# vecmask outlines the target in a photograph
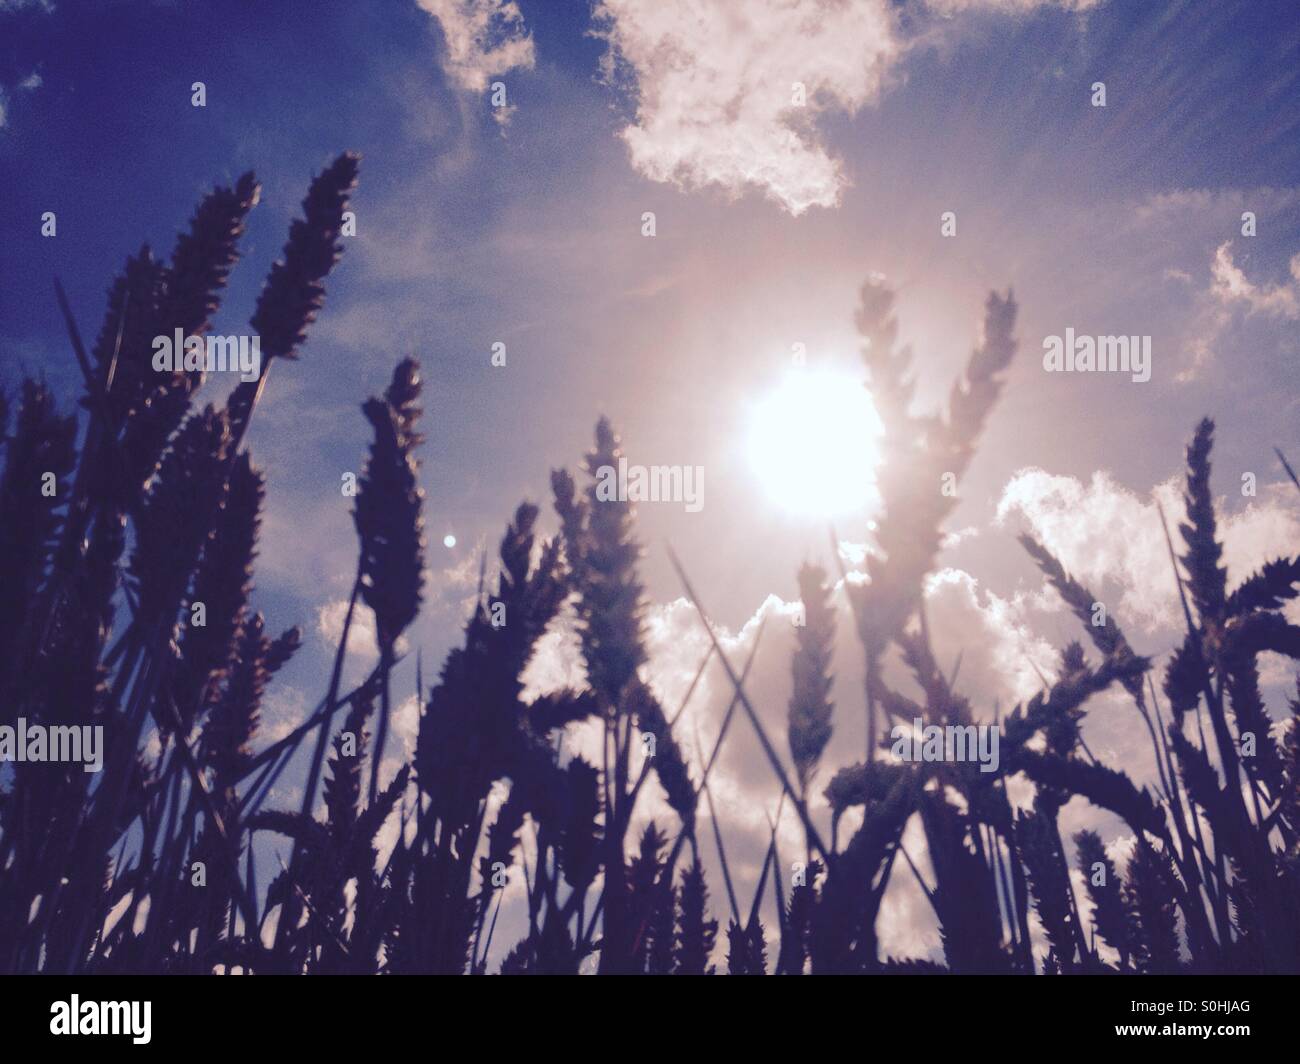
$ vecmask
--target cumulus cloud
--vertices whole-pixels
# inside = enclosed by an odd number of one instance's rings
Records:
[[[447,54],[443,67],[450,79],[463,89],[480,92],[487,88],[490,78],[517,69],[532,69],[535,61],[534,44],[524,25],[523,17],[515,0],[418,0],[419,6],[438,21],[445,39]]]
[[[886,70],[901,50],[890,8],[883,0],[764,0],[732,5],[693,0],[601,0],[594,12],[599,31],[609,45],[604,64],[608,76],[631,75],[637,103],[636,120],[622,131],[634,168],[651,179],[690,188],[714,185],[734,194],[756,187],[796,216],[813,206],[835,206],[847,182],[842,163],[829,154],[814,125],[819,113],[836,110],[852,113],[878,96]]]
[[[1273,285],[1257,284],[1249,280],[1242,269],[1234,262],[1230,240],[1217,247],[1211,270],[1212,278],[1211,294],[1221,303],[1245,309],[1248,314],[1256,313],[1293,320],[1300,316],[1300,252],[1290,259],[1291,282]]]
[[[567,607],[537,643],[536,650],[522,677],[524,688],[522,696],[527,702],[543,695],[567,689],[580,690],[586,687],[586,672],[572,610]]]
[[[935,573],[926,583],[927,618],[935,654],[946,673],[961,659],[956,687],[972,701],[976,715],[991,720],[996,703],[1004,709],[1028,698],[1042,686],[1038,675],[1055,671],[1056,650],[1032,629],[1028,620],[1037,604],[1028,596],[1001,598],[965,571],[948,568]],[[688,702],[685,697],[709,651],[709,640],[691,604],[685,599],[652,605],[645,614],[645,641],[649,659],[643,674],[672,717],[685,704],[676,734],[696,773],[701,765],[695,746],[697,730],[705,757],[717,735],[732,698],[732,686],[716,657],[706,666]],[[770,594],[736,630],[714,622],[714,630],[732,668],[741,673],[762,628],[763,636],[745,687],[766,732],[786,760],[785,733],[799,604]],[[861,759],[865,732],[862,704],[863,663],[842,581],[831,595],[838,616],[833,658],[835,712],[832,738],[823,760],[823,771],[813,786],[813,807],[826,808],[820,792],[834,769]],[[720,810],[766,832],[763,803],[776,797],[780,789],[750,724],[742,717],[736,718],[711,779]],[[572,615],[566,613],[544,638],[524,675],[526,699],[584,683],[581,650]],[[906,666],[892,657],[886,664],[888,682],[906,690],[911,682]],[[591,749],[573,747],[570,752],[599,757],[599,735]]]
[[[1004,488],[996,513],[999,523],[1017,515],[1027,523],[1029,531],[1050,550],[1073,576],[1102,598],[1118,589],[1117,618],[1121,626],[1138,626],[1150,631],[1179,624],[1180,607],[1157,507],[1162,505],[1173,535],[1184,513],[1180,479],[1175,477],[1153,488],[1145,498],[1122,486],[1104,471],[1095,472],[1088,482],[1031,468],[1017,473]],[[1220,508],[1219,531],[1231,585],[1239,582],[1266,560],[1290,553],[1300,533],[1300,508],[1284,485],[1259,485],[1259,495],[1240,511],[1225,516]]]
[[[1005,713],[1007,707],[1027,700],[1042,687],[1040,676],[1054,674],[1057,655],[1051,644],[1031,630],[1028,620],[1029,607],[1025,599],[1005,599],[982,587],[974,576],[959,569],[945,569],[933,575],[926,583],[927,620],[940,665],[955,665],[958,654],[961,660],[957,689],[973,701],[976,718],[991,718],[995,701]]]
[[[1054,672],[1056,651],[1028,627],[1032,604],[1025,598],[999,598],[967,572],[945,568],[926,582],[926,601],[931,637],[940,666],[949,674],[960,656],[956,687],[972,701],[977,718],[992,719],[995,703],[1004,711],[1039,688],[1038,671]],[[645,640],[649,660],[643,673],[672,717],[686,704],[673,730],[697,781],[716,741],[732,699],[732,686],[716,658],[706,667],[688,702],[684,698],[711,645],[693,606],[685,599],[654,604],[646,611]],[[779,805],[780,785],[745,713],[738,708],[708,781],[737,892],[746,909],[762,869]],[[716,636],[734,670],[741,672],[763,632],[745,687],[757,716],[790,773],[786,734],[798,605],[770,594],[735,628],[713,622]],[[810,812],[825,838],[831,813],[822,792],[834,771],[864,758],[863,661],[842,581],[831,596],[838,617],[833,656],[833,733],[810,789]],[[900,861],[883,901],[879,930],[882,951],[893,956],[941,959],[942,950],[934,915],[912,875]],[[567,613],[545,638],[525,675],[528,697],[582,682],[581,652],[572,616]],[[649,819],[670,830],[675,820],[653,774],[640,797],[630,836],[634,838]],[[779,821],[778,848],[788,884],[792,862],[804,854],[803,832],[787,801]],[[566,735],[565,754],[599,762],[601,735],[598,723]],[[714,900],[714,914],[725,918],[726,898],[714,847],[706,845],[701,850]],[[929,863],[920,822],[909,824],[904,838],[910,855],[924,871]],[[886,679],[900,689],[917,694],[905,666],[892,656],[886,663]],[[702,799],[697,813],[700,839],[712,839],[710,804]],[[857,829],[860,811],[849,811],[839,828],[841,844]],[[1032,792],[1032,785],[1016,780],[1011,790]],[[764,913],[770,932],[775,932],[775,914]],[[639,750],[634,746],[633,776],[639,770]]]
[[[636,102],[636,120],[621,132],[635,169],[648,178],[687,189],[715,186],[734,196],[754,188],[796,216],[813,207],[836,207],[849,181],[842,162],[829,151],[817,126],[819,116],[835,112],[851,114],[878,99],[894,66],[910,47],[890,0],[746,0],[745,4],[697,0],[599,0],[594,10],[595,31],[609,46],[602,63],[607,80],[630,85]],[[930,0],[929,8],[936,16],[949,17],[973,11],[1020,15],[1045,6],[1083,12],[1100,0]]]
[[[376,625],[373,611],[359,600],[356,605],[348,635],[347,654],[364,661],[375,661],[379,657]],[[337,648],[341,641],[348,608],[348,600],[338,599],[320,607],[317,612],[317,629],[320,636],[330,647]],[[399,657],[407,652],[409,646],[405,637],[399,637],[395,646],[396,653]]]

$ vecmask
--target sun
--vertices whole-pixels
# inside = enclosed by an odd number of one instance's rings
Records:
[[[847,373],[801,369],[793,371],[779,385],[752,406],[747,437],[747,457],[766,492],[775,503],[793,515],[810,518],[827,518],[862,511],[876,495],[875,471],[879,460],[880,419],[862,380]]]

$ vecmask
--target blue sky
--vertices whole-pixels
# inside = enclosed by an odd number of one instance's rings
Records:
[[[301,623],[307,644],[273,697],[283,724],[315,698],[332,649],[320,615],[348,594],[356,550],[340,473],[359,470],[368,436],[358,403],[382,389],[397,361],[413,353],[424,363],[429,604],[410,636],[430,675],[457,634],[482,547],[493,548],[520,498],[548,502],[548,470],[577,464],[600,412],[622,429],[631,462],[703,465],[705,508],[650,503],[640,510],[659,684],[677,691],[704,651],[664,555],[673,543],[711,611],[743,650],[760,618],[795,596],[795,569],[806,556],[829,562],[825,520],[779,509],[744,452],[747,411],[789,372],[791,344],[805,343],[810,366],[861,376],[852,319],[860,284],[878,272],[897,290],[901,335],[915,346],[919,405],[939,404],[975,341],[985,293],[1012,287],[1020,304],[1020,357],[961,493],[934,605],[949,609],[935,636],[951,657],[974,630],[989,637],[985,660],[962,665],[976,701],[1007,705],[1074,631],[1013,540],[1030,527],[1116,606],[1138,649],[1158,655],[1176,638],[1174,601],[1153,501],[1178,507],[1170,479],[1199,416],[1216,416],[1215,488],[1224,495],[1232,576],[1294,546],[1300,511],[1270,449],[1300,454],[1300,9],[1293,0],[1139,4],[1100,0],[938,0],[700,4],[687,0],[609,0],[596,15],[580,0],[391,0],[385,3],[0,3],[0,384],[39,372],[71,395],[75,375],[50,281],[62,278],[84,334],[97,330],[110,277],[143,240],[165,254],[203,192],[252,168],[264,184],[216,330],[240,333],[311,175],[344,148],[363,153],[357,227],[299,363],[277,368],[251,434],[254,457],[270,481],[255,600],[275,629]],[[1152,380],[1043,372],[1042,339],[1065,331],[1152,337]],[[755,667],[766,712],[780,722],[788,692],[788,633],[778,634]],[[776,800],[762,767],[740,743],[725,768],[735,802]],[[1126,720],[1089,737],[1135,758],[1142,736]],[[868,539],[868,511],[836,517],[847,552]],[[846,638],[840,675],[842,705],[855,706],[856,674]],[[573,654],[557,636],[541,671],[566,676]],[[844,752],[861,749],[861,722],[848,715],[836,731]],[[725,691],[717,676],[699,709],[706,726]],[[810,86],[807,108],[788,107],[793,73]],[[490,82],[506,85],[508,116],[490,106]],[[57,212],[58,237],[40,236],[43,211]],[[192,82],[206,83],[207,107],[190,106]],[[507,344],[507,367],[489,365],[494,341]],[[1258,495],[1240,495],[1241,473],[1257,474]],[[957,235],[941,236],[942,212],[956,212]],[[1243,211],[1256,214],[1256,236],[1241,235]],[[641,235],[643,212],[655,212],[656,236]]]

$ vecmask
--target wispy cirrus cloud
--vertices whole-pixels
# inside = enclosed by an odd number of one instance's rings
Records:
[[[525,27],[522,14],[515,0],[417,0],[419,6],[438,21],[444,36],[447,54],[443,65],[448,77],[464,90],[480,92],[487,88],[490,78],[517,68],[530,70],[536,61],[533,42]]]
[[[1300,319],[1300,253],[1293,255],[1289,263],[1291,280],[1274,283],[1252,281],[1235,259],[1232,240],[1218,244],[1210,265],[1210,283],[1198,293],[1192,333],[1188,347],[1192,359],[1179,373],[1176,379],[1183,383],[1196,379],[1202,370],[1214,360],[1220,339],[1235,322],[1253,319],[1259,322],[1275,324]]]
[[[8,90],[4,85],[0,85],[0,128],[4,127],[7,121],[9,101],[12,97],[13,92],[32,92],[41,87],[43,80],[40,74],[34,71],[15,85],[12,90]]]
[[[8,85],[0,83],[0,129],[4,128],[7,123],[12,102],[16,94],[24,92],[32,92],[41,87],[44,81],[39,71],[33,70],[28,75]],[[50,0],[0,0],[0,15],[8,15],[39,8],[41,12],[48,14],[53,12],[54,8]]]
[[[1066,11],[1082,12],[1097,8],[1105,0],[926,0],[927,6],[937,12],[944,14],[958,14],[970,11],[988,11],[1006,14],[1026,14],[1043,7],[1056,7]]]
[[[1292,281],[1274,284],[1252,282],[1234,260],[1231,241],[1226,241],[1217,248],[1211,269],[1212,279],[1211,292],[1220,303],[1243,308],[1250,314],[1256,313],[1289,319],[1300,317],[1300,252],[1293,256],[1289,264]]]

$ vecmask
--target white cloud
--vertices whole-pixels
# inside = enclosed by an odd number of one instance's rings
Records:
[[[401,744],[404,762],[414,758],[418,737],[421,714],[420,698],[413,694],[402,701],[393,709],[390,724],[390,734]]]
[[[938,13],[948,15],[958,14],[970,11],[986,11],[1004,14],[1026,14],[1044,7],[1055,7],[1066,11],[1083,12],[1098,7],[1104,0],[926,0],[927,6]]]
[[[347,655],[366,661],[375,661],[379,656],[375,618],[372,610],[358,599],[353,615],[348,635]],[[337,648],[340,644],[348,608],[348,600],[338,599],[318,608],[317,619],[318,633],[330,647]],[[395,646],[396,653],[400,658],[410,648],[405,637],[399,637]]]
[[[31,92],[41,87],[43,80],[38,72],[34,71],[19,82],[12,88],[17,91]],[[11,98],[11,90],[7,90],[5,86],[0,85],[0,129],[6,125],[8,110],[8,103]],[[4,5],[0,2],[0,10],[4,10]]]
[[[635,168],[650,179],[689,188],[716,185],[733,194],[756,187],[796,216],[812,206],[835,206],[847,182],[841,163],[829,154],[814,128],[817,115],[833,109],[852,113],[878,96],[887,67],[900,52],[893,17],[885,0],[760,0],[732,5],[693,0],[600,0],[594,16],[610,48],[604,60],[607,76],[627,70],[635,81],[637,120],[622,131]],[[794,105],[795,83],[805,86],[806,106]]]
[[[890,0],[748,0],[726,4],[710,0],[599,0],[594,10],[595,32],[609,44],[602,64],[607,80],[631,85],[636,102],[636,120],[621,132],[635,169],[649,179],[691,189],[715,185],[734,197],[756,188],[796,217],[811,207],[836,207],[850,182],[841,161],[829,151],[817,127],[818,117],[835,111],[852,115],[879,98],[895,65],[909,47]],[[929,0],[930,12],[945,18],[973,11],[1020,15],[1045,6],[1084,12],[1101,0]]]
[[[1018,513],[1028,524],[1030,532],[1054,554],[1066,570],[1106,603],[1113,588],[1120,590],[1114,613],[1119,625],[1140,627],[1148,631],[1181,624],[1177,592],[1156,504],[1162,504],[1177,551],[1182,547],[1176,525],[1184,518],[1180,476],[1156,486],[1145,498],[1119,484],[1105,471],[1096,472],[1087,484],[1075,477],[1054,475],[1035,468],[1018,472],[1005,486],[998,507],[999,523]],[[1259,495],[1240,511],[1225,515],[1220,505],[1218,527],[1231,588],[1272,557],[1291,554],[1300,535],[1300,509],[1291,485],[1260,485]]]
[[[941,542],[941,550],[949,550],[968,540],[978,537],[980,529],[974,526],[967,526],[960,529],[945,533]]]
[[[417,0],[419,6],[438,21],[445,39],[447,54],[443,69],[457,85],[469,91],[480,92],[487,88],[490,77],[506,73],[516,68],[531,69],[535,61],[533,41],[525,29],[521,13],[515,0]]]
[[[972,701],[976,716],[991,720],[995,701],[1005,711],[1041,686],[1033,666],[1051,674],[1057,657],[1051,646],[1028,628],[1029,598],[1000,599],[966,572],[947,568],[926,582],[927,615],[937,660],[947,674],[961,654],[957,688]],[[770,839],[769,817],[775,816],[781,788],[743,710],[738,709],[709,780],[740,904],[748,910]],[[764,620],[764,633],[745,688],[758,717],[789,773],[786,727],[797,607],[771,594],[735,629],[714,623],[714,631],[734,670],[742,672]],[[841,583],[831,596],[838,615],[833,660],[833,734],[810,790],[810,813],[828,842],[829,809],[822,792],[835,770],[862,760],[865,736],[862,657]],[[670,717],[676,715],[710,644],[693,606],[683,598],[651,606],[646,612],[645,639],[649,660],[644,675],[659,695]],[[942,959],[934,913],[902,861],[898,862],[885,896],[878,924],[882,953],[893,956]],[[732,696],[732,686],[716,659],[706,669],[674,731],[696,781],[717,737]],[[566,616],[543,641],[526,675],[528,697],[581,682],[581,653],[571,617]],[[654,777],[643,790],[628,838],[635,838],[649,819],[670,831],[676,822]],[[787,801],[777,837],[785,875],[804,851],[803,831]],[[709,840],[701,848],[712,897],[712,911],[725,925],[728,907],[715,847]],[[565,740],[566,754],[580,753],[599,763],[599,724],[572,730]],[[923,870],[929,866],[924,834],[916,821],[905,830],[909,853]],[[888,682],[909,693],[916,693],[905,667],[892,655],[885,666]],[[713,839],[708,803],[701,798],[697,833],[701,840]],[[860,823],[860,811],[849,811],[839,829],[843,844]],[[1032,793],[1032,786],[1019,777],[1009,784],[1017,798]],[[764,922],[775,932],[775,917],[764,901]]]
[[[1053,675],[1058,655],[1052,645],[1029,629],[1025,600],[1005,599],[980,586],[978,579],[959,569],[944,569],[929,578],[926,589],[926,614],[940,668],[952,669],[960,653],[961,661],[956,684],[958,692],[972,699],[976,718],[992,718],[993,703],[998,701],[1004,714],[1015,703],[1026,701],[1043,686],[1039,675]]]
[[[1217,248],[1212,266],[1212,294],[1221,303],[1245,307],[1248,314],[1258,313],[1289,319],[1300,317],[1300,252],[1291,258],[1289,266],[1293,282],[1273,285],[1258,285],[1250,281],[1242,270],[1234,261],[1231,249],[1231,241],[1226,241]]]
[[[309,708],[305,692],[298,688],[278,681],[268,689],[262,701],[261,726],[258,735],[259,741],[268,745],[283,739],[307,719]]]
[[[530,702],[543,695],[567,689],[580,690],[586,688],[586,673],[573,611],[567,604],[536,645],[535,652],[521,678],[524,688],[521,698]]]
[[[1143,196],[1128,203],[1138,228],[1149,233],[1148,247],[1163,249],[1151,262],[1168,284],[1167,295],[1177,297],[1177,285],[1186,285],[1189,302],[1174,333],[1176,347],[1184,356],[1174,376],[1177,383],[1197,381],[1215,363],[1225,337],[1231,336],[1235,347],[1244,342],[1254,346],[1261,335],[1269,338],[1266,343],[1284,342],[1284,325],[1300,316],[1300,280],[1288,280],[1285,269],[1277,284],[1256,284],[1237,260],[1243,247],[1253,247],[1258,241],[1249,238],[1238,245],[1222,236],[1222,218],[1237,218],[1249,211],[1260,217],[1291,214],[1300,202],[1300,185],[1230,188],[1175,188]],[[1258,331],[1248,340],[1228,332],[1251,322]],[[1292,278],[1300,267],[1299,255],[1289,264]]]

